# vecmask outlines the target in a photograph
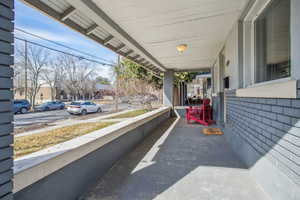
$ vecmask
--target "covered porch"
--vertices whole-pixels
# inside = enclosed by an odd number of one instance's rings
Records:
[[[164,0],[143,1],[139,0],[122,1],[118,0],[22,0],[27,4],[113,51],[135,62],[150,71],[152,75],[163,79],[163,107],[140,116],[61,144],[55,151],[50,148],[40,152],[26,161],[29,165],[20,169],[13,159],[13,115],[12,111],[13,89],[12,79],[14,23],[14,0],[2,0],[0,4],[0,178],[0,200],[73,200],[77,199],[96,200],[104,199],[109,200],[192,199],[226,200],[255,199],[296,200],[300,199],[300,49],[299,37],[300,33],[300,0]],[[202,126],[198,124],[187,124],[183,118],[184,108],[174,108],[174,72],[210,71],[212,78],[212,105],[217,126],[224,131],[224,136],[206,136],[202,134]],[[188,47],[182,54],[175,49],[179,44]],[[266,50],[272,56],[265,56]]]

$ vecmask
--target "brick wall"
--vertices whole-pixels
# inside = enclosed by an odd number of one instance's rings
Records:
[[[229,91],[225,93],[226,111],[226,127],[230,129],[232,143],[239,141],[250,146],[258,156],[252,156],[248,150],[243,152],[241,146],[236,149],[249,167],[251,167],[257,163],[261,158],[265,158],[274,166],[284,174],[300,189],[300,99],[284,99],[262,98],[243,98],[235,96],[235,91]],[[278,180],[278,184],[282,184],[282,180]],[[265,172],[267,173],[268,169],[264,168]],[[300,194],[293,194],[300,196]]]
[[[13,22],[14,18],[14,14],[13,10],[14,6],[14,0],[1,0],[0,3],[0,200],[8,200],[12,199],[12,193],[11,193],[13,185],[12,182],[13,173],[12,169],[13,163],[12,154],[13,156],[13,150],[11,146],[13,142],[13,137],[11,133],[13,129],[12,120],[13,120],[12,107],[12,101],[13,95],[12,91],[13,83],[11,78],[13,75],[13,69],[9,66],[13,64],[13,57],[14,49],[12,44],[14,39],[12,34],[14,26]]]

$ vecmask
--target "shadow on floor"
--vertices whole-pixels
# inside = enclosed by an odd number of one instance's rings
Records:
[[[225,200],[249,200],[255,199],[257,200],[268,199],[265,194],[254,181],[251,177],[245,165],[239,160],[225,141],[224,136],[209,136],[201,134],[202,127],[197,124],[186,124],[185,120],[177,119],[170,119],[159,127],[142,143],[132,152],[121,160],[93,187],[92,187],[82,199],[91,200],[142,200],[161,199],[165,200],[170,199],[174,200],[178,199]]]

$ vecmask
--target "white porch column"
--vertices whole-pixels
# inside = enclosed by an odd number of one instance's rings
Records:
[[[169,70],[164,73],[163,88],[163,102],[164,106],[173,106],[173,90],[174,72],[173,70]]]

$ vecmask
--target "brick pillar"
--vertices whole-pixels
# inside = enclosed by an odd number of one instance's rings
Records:
[[[13,87],[13,83],[12,79],[13,75],[13,71],[11,67],[10,67],[13,63],[13,57],[14,51],[13,44],[14,40],[13,36],[14,22],[13,24],[14,16],[14,0],[1,0],[0,3],[0,200],[9,200],[13,199],[12,194],[13,182],[12,184],[13,173],[12,169],[13,165],[13,149],[11,145],[13,142],[13,134],[12,136],[13,127],[12,123],[13,119],[12,107],[13,93],[12,91]]]

